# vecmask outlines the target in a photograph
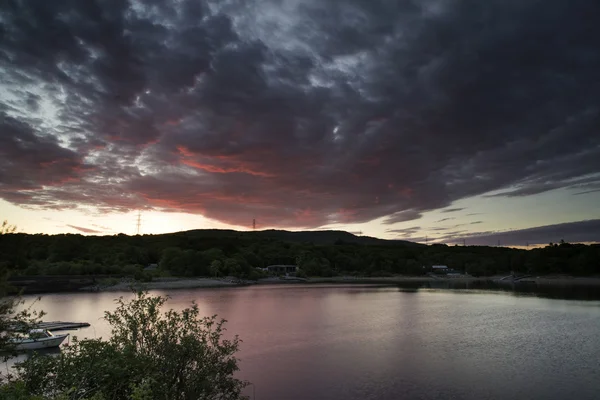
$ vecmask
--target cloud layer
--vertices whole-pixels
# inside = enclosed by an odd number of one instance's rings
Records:
[[[584,0],[556,2],[522,1],[326,1],[308,0],[200,1],[57,0],[41,2],[6,0],[0,10],[0,197],[20,206],[57,209],[90,207],[105,211],[124,211],[140,208],[197,213],[228,223],[247,226],[254,217],[264,226],[316,227],[334,223],[363,222],[386,216],[388,224],[416,219],[424,212],[449,206],[454,200],[495,191],[495,196],[527,196],[566,186],[589,193],[600,189],[600,79],[599,26],[593,16],[600,14],[600,3]]]
[[[600,243],[600,219],[567,223],[550,225],[525,229],[500,232],[482,232],[458,235],[447,235],[438,240],[443,243],[452,244],[483,245],[494,246],[498,244],[505,246],[514,246],[545,245],[552,242],[557,243],[563,240],[572,243]]]

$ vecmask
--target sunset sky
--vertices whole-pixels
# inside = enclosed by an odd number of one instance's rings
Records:
[[[0,220],[6,219],[26,233],[135,234],[137,214],[141,210],[142,234],[209,228],[251,229],[255,217],[258,229],[340,229],[382,238],[451,243],[521,245],[560,241],[600,242],[600,23],[600,2],[587,0],[552,1],[524,0],[213,0],[68,0],[34,1],[3,0],[0,5]]]

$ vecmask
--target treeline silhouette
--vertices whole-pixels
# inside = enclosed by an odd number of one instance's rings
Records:
[[[230,275],[254,279],[261,274],[254,268],[277,264],[298,264],[307,276],[332,276],[346,274],[360,276],[387,276],[395,274],[422,275],[425,267],[440,264],[478,277],[513,272],[524,274],[566,274],[584,276],[598,274],[600,266],[600,245],[569,244],[564,242],[530,250],[495,247],[473,246],[422,245],[409,242],[380,239],[353,235],[343,231],[309,231],[299,232],[277,231],[242,232],[226,230],[196,230],[169,234],[128,236],[123,234],[111,236],[86,236],[75,234],[47,235],[39,234],[33,235],[18,233],[0,235],[0,269],[8,269],[14,275],[100,275],[133,276],[139,279],[150,279],[144,268],[151,264],[158,264],[158,273],[176,276],[223,276]]]

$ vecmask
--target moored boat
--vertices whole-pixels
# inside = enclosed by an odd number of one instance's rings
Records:
[[[50,331],[43,329],[34,329],[30,331],[28,336],[24,337],[19,337],[10,339],[10,343],[13,345],[15,350],[33,350],[57,347],[70,335],[68,333],[64,334],[54,335]]]

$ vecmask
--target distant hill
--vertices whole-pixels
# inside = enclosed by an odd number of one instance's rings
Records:
[[[175,276],[233,276],[256,279],[259,274],[254,268],[278,264],[302,264],[302,270],[306,275],[328,277],[347,274],[357,276],[422,275],[425,265],[447,265],[454,270],[465,271],[474,276],[508,275],[512,271],[523,275],[568,274],[578,276],[599,275],[600,245],[589,246],[578,244],[561,243],[537,249],[525,250],[479,246],[448,246],[444,244],[427,245],[397,240],[389,240],[357,235],[343,231],[329,230],[292,232],[283,230],[243,231],[210,229],[185,231],[158,235],[127,235],[85,236],[78,234],[44,235],[30,235],[22,233],[0,235],[0,271],[9,272],[15,277],[25,277],[23,285],[33,285],[27,277],[53,276],[51,281],[45,278],[44,283],[48,288],[61,285],[69,290],[73,289],[72,285],[88,283],[65,280],[60,277],[101,276],[133,277],[140,280],[153,278],[143,268],[150,264],[160,264],[160,272]]]
[[[311,242],[315,244],[334,244],[339,242],[367,245],[388,245],[392,244],[411,245],[419,245],[419,244],[407,241],[395,240],[389,240],[365,236],[358,236],[345,231],[328,230],[316,231],[300,231],[270,230],[263,230],[265,231],[249,232],[256,234],[285,241],[306,243]]]
[[[268,230],[256,231],[244,231],[209,229],[204,229],[202,230],[195,230],[173,233],[164,235],[185,235],[189,237],[206,238],[223,238],[238,237],[246,239],[271,239],[289,242],[302,243],[312,243],[318,245],[349,244],[370,245],[381,245],[385,246],[394,245],[417,246],[424,246],[410,241],[396,240],[389,240],[365,236],[358,236],[345,231],[331,230],[307,231]]]

